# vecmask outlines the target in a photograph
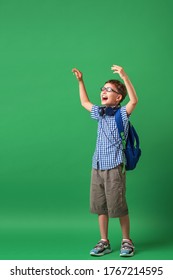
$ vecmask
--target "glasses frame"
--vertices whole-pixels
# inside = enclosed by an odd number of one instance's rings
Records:
[[[120,93],[110,87],[101,87],[101,89],[100,87],[101,91],[112,92],[116,92],[114,93],[120,94]]]

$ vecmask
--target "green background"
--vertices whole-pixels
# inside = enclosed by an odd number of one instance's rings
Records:
[[[122,65],[133,83],[139,98],[139,103],[131,119],[140,136],[142,157],[135,171],[127,173],[127,195],[131,219],[131,235],[137,250],[133,259],[172,259],[173,255],[173,206],[172,149],[173,135],[171,111],[172,107],[172,82],[173,42],[172,35],[173,17],[173,5],[171,0],[160,1],[156,0],[141,1],[135,0],[130,1],[110,0],[105,1],[53,0],[0,0],[0,259],[70,259],[90,260],[89,251],[100,238],[96,215],[89,214],[89,192],[91,160],[95,145],[97,123],[91,120],[89,114],[80,106],[77,81],[70,71],[75,66],[83,72],[89,97],[93,103],[99,104],[100,87],[108,78],[115,78],[110,69],[113,64]],[[101,259],[120,259],[119,252],[121,233],[118,219],[110,219],[109,238],[111,242],[113,253],[105,256]]]

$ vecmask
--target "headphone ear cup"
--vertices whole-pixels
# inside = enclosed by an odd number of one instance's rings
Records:
[[[120,106],[116,107],[99,107],[98,114],[99,112],[99,116],[103,117],[105,115],[110,116],[114,116],[116,111]]]
[[[115,110],[111,107],[107,107],[105,110],[105,114],[109,116],[113,116],[115,112]]]
[[[102,116],[105,114],[105,107],[99,107],[99,115]]]

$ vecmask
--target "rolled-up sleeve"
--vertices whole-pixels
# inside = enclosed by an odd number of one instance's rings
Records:
[[[95,105],[93,105],[91,111],[91,113],[90,114],[92,119],[98,120],[99,118],[99,106]]]
[[[125,135],[127,138],[129,125],[129,120],[130,114],[128,117],[126,110],[126,106],[122,106],[121,109],[121,113],[124,129]]]

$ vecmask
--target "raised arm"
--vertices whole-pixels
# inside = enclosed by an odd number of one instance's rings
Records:
[[[130,80],[122,67],[115,65],[114,64],[111,68],[114,72],[112,73],[118,73],[122,80],[123,80],[127,90],[128,95],[130,100],[129,101],[126,105],[126,111],[129,116],[135,108],[137,104],[138,100],[138,98],[136,94],[135,90]]]
[[[78,69],[74,68],[73,67],[72,71],[76,76],[77,79],[79,83],[79,92],[81,104],[86,110],[91,111],[93,105],[90,101],[88,97],[84,83],[83,78],[82,71],[81,73]]]

